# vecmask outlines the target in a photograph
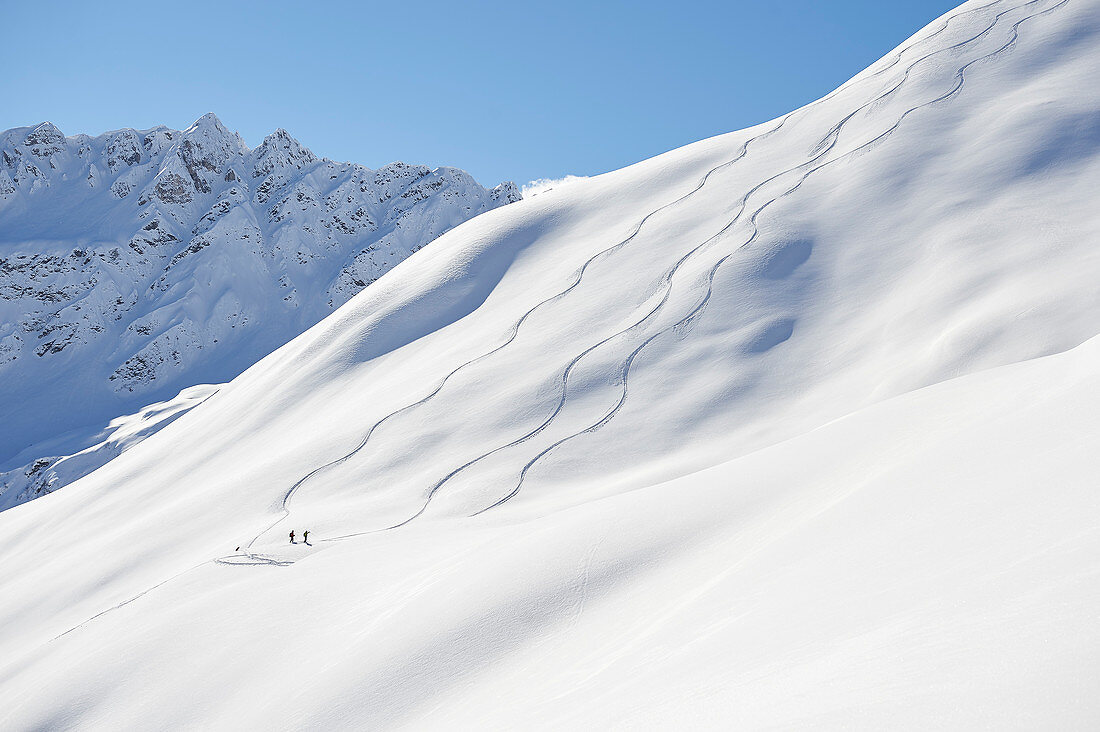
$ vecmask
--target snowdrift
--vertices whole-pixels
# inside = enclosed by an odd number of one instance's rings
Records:
[[[330,316],[149,438],[66,489],[0,514],[6,559],[0,567],[0,725],[9,728],[177,726],[226,728],[827,727],[1091,727],[1100,722],[1096,567],[1100,566],[1096,444],[1100,354],[1100,211],[1094,203],[1100,172],[1100,1],[1018,0],[964,5],[825,98],[761,126],[697,143],[619,171],[570,183],[467,221],[400,264]],[[311,529],[310,545],[287,543],[289,530]]]

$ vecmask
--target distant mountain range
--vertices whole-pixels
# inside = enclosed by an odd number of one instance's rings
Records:
[[[319,158],[280,128],[253,150],[210,113],[182,132],[163,127],[67,137],[50,122],[0,132],[0,402],[6,406],[0,425],[0,507],[11,501],[9,471],[43,473],[56,455],[72,453],[91,444],[108,421],[197,384],[225,382],[318,321],[411,254],[466,219],[521,198],[511,181],[486,190],[462,169],[393,163],[377,170]]]

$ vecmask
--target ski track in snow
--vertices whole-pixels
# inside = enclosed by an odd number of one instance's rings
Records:
[[[293,485],[284,498],[283,507],[284,515],[249,542],[249,547],[289,516],[289,500],[303,484],[319,472],[342,463],[359,453],[368,443],[375,430],[390,419],[424,404],[436,396],[451,378],[461,371],[499,352],[515,340],[524,322],[539,309],[562,298],[582,283],[586,270],[599,259],[627,245],[639,234],[645,223],[658,213],[683,201],[701,190],[714,173],[735,163],[744,157],[751,143],[778,131],[791,115],[787,115],[773,128],[746,141],[734,158],[711,169],[693,189],[679,198],[648,213],[636,226],[627,238],[597,253],[587,260],[578,271],[573,280],[565,289],[538,303],[524,314],[512,327],[505,341],[493,349],[460,365],[446,375],[428,395],[387,415],[374,424],[356,447],[348,453],[313,470]],[[548,425],[549,421],[533,432],[512,443],[498,448],[460,467],[433,486],[429,493],[428,501],[442,485],[466,468],[500,450],[520,443],[540,432]],[[320,541],[335,541],[403,526],[421,514],[427,507],[426,503],[423,508],[410,518],[390,527],[325,539]],[[554,413],[559,412],[563,402]]]
[[[583,351],[569,363],[560,378],[562,393],[558,404],[545,421],[529,432],[513,441],[482,454],[453,470],[430,488],[424,504],[412,516],[392,526],[328,538],[321,541],[337,541],[404,526],[424,513],[441,487],[468,468],[501,451],[528,441],[549,427],[566,405],[569,376],[582,359],[605,344],[642,326],[660,312],[670,296],[674,275],[690,258],[723,235],[739,221],[750,196],[762,187],[782,176],[813,163],[833,149],[844,125],[859,112],[884,99],[899,88],[915,66],[935,55],[959,48],[979,39],[994,28],[1001,15],[1026,6],[1025,4],[999,14],[990,26],[978,35],[952,46],[926,55],[907,67],[901,80],[883,95],[853,111],[828,133],[814,150],[812,159],[766,180],[749,191],[742,199],[739,213],[717,233],[687,253],[661,277],[665,289],[661,300],[639,320]],[[646,214],[627,239],[596,254],[583,265],[577,278],[568,288],[537,305],[523,316],[512,329],[510,337],[501,346],[460,366],[445,377],[432,393],[423,399],[385,417],[375,425],[355,450],[329,465],[335,465],[349,458],[363,448],[375,428],[390,417],[424,403],[436,395],[449,378],[459,371],[499,351],[514,340],[522,323],[541,306],[561,298],[578,285],[587,267],[603,255],[618,249],[632,240],[651,217],[689,198],[706,184],[711,175],[743,158],[752,143],[778,132],[795,112],[782,117],[777,126],[746,141],[735,158],[711,169],[691,192]],[[648,340],[628,357],[618,379],[624,383],[624,395],[611,412],[592,425],[555,443],[537,455],[521,470],[520,485],[529,469],[546,454],[561,444],[583,434],[593,432],[606,424],[621,408],[625,400],[625,382],[629,368],[635,358],[655,337],[664,333],[667,328]],[[673,326],[678,329],[703,312],[710,297],[714,275],[712,271],[704,302],[687,317]],[[952,17],[921,42],[926,42],[946,30],[954,19],[989,8],[994,2]],[[888,71],[900,62],[907,48],[900,51],[889,64],[861,81],[868,81]],[[471,515],[477,515],[501,504],[518,493],[519,485],[512,492],[489,506]],[[762,206],[751,219],[754,225],[757,215],[772,203],[797,189],[798,185]],[[819,100],[817,104],[827,101],[844,89],[847,84]],[[755,238],[755,234],[742,247],[747,246]],[[831,136],[833,141],[821,149]]]
[[[545,421],[529,433],[481,455],[459,467],[432,486],[421,508],[414,515],[392,526],[317,540],[321,542],[333,542],[403,527],[423,514],[440,488],[464,470],[499,451],[523,443],[546,429],[566,405],[569,375],[584,357],[611,340],[635,330],[651,319],[669,299],[675,274],[688,259],[719,239],[740,221],[753,194],[768,184],[791,173],[810,167],[789,189],[763,203],[748,219],[753,231],[747,240],[720,258],[709,270],[704,298],[685,317],[649,336],[625,359],[618,375],[623,390],[616,405],[592,425],[552,443],[524,464],[514,489],[498,500],[470,515],[476,516],[501,505],[518,494],[530,469],[557,447],[580,436],[597,431],[613,419],[627,400],[630,368],[640,353],[658,338],[669,332],[680,332],[705,311],[713,293],[713,282],[721,266],[738,252],[752,244],[759,234],[757,219],[768,207],[796,191],[810,176],[835,163],[861,154],[889,137],[912,112],[949,100],[962,91],[967,69],[1013,48],[1019,39],[1019,29],[1026,22],[1065,6],[1071,0],[1063,0],[1014,22],[1009,40],[996,50],[967,62],[956,71],[953,88],[936,98],[906,110],[889,129],[836,158],[813,166],[836,147],[845,125],[860,112],[884,101],[904,84],[913,68],[932,57],[962,48],[992,32],[1004,16],[1047,0],[1032,0],[998,13],[986,28],[971,38],[922,56],[905,69],[900,80],[886,92],[848,114],[824,136],[811,153],[811,159],[764,180],[742,196],[736,216],[719,231],[688,252],[661,277],[666,290],[661,300],[641,319],[583,351],[568,364],[561,377],[562,395],[556,408]],[[216,564],[227,566],[290,566],[296,560],[248,551],[256,542],[290,516],[290,500],[303,485],[319,473],[349,460],[365,448],[374,432],[388,420],[424,404],[436,396],[455,374],[497,353],[515,340],[524,322],[539,309],[567,295],[580,284],[589,266],[604,256],[629,244],[653,216],[690,198],[705,186],[712,175],[744,158],[750,145],[779,131],[797,111],[784,115],[776,126],[745,141],[734,158],[710,169],[693,189],[643,216],[627,238],[593,255],[582,265],[567,288],[533,306],[513,325],[506,340],[492,350],[461,364],[445,376],[426,396],[383,417],[374,424],[353,450],[308,472],[288,489],[282,500],[280,517],[250,540],[242,553],[209,559],[176,574],[96,614],[52,638],[51,643],[201,567]],[[947,29],[952,20],[999,4],[995,2],[955,15],[918,43],[927,42]],[[876,77],[896,66],[910,47],[900,50],[890,63],[856,84]],[[851,85],[847,83],[817,102],[825,102]]]
[[[203,566],[205,566],[217,560],[208,560],[174,575],[148,588],[129,598],[96,614],[52,638],[49,642],[55,641],[89,624],[105,615],[128,605],[157,589]]]
[[[683,256],[662,277],[664,292],[660,301],[639,320],[583,351],[571,360],[560,377],[562,394],[556,407],[542,423],[524,435],[478,456],[451,471],[430,488],[421,507],[405,520],[391,526],[322,539],[331,542],[399,528],[422,516],[440,489],[452,479],[474,465],[501,451],[528,441],[550,426],[566,405],[569,377],[583,358],[607,343],[640,328],[661,311],[670,296],[675,274],[690,258],[721,237],[739,222],[752,195],[775,180],[812,165],[834,149],[846,124],[858,114],[886,100],[907,81],[913,69],[931,58],[965,47],[992,32],[1003,16],[1046,0],[1031,0],[1000,12],[985,29],[970,38],[922,56],[907,66],[898,82],[885,92],[847,115],[825,135],[811,153],[812,159],[770,177],[751,189],[741,198],[738,214],[719,231]],[[832,164],[866,151],[892,134],[911,113],[950,98],[962,89],[964,70],[979,62],[990,59],[1012,46],[1018,38],[1018,28],[1026,21],[1062,6],[1070,0],[1063,0],[1051,7],[1023,18],[1014,25],[1010,41],[998,50],[968,62],[956,72],[956,85],[945,95],[907,110],[883,133],[845,154],[811,169],[790,189],[764,203],[748,220],[754,231],[749,239],[717,262],[708,274],[706,291],[702,300],[685,318],[651,336],[627,357],[618,377],[623,386],[623,394],[614,408],[595,423],[554,443],[539,453],[522,468],[517,486],[502,498],[471,515],[477,515],[500,505],[517,494],[528,472],[541,458],[565,442],[600,429],[616,415],[625,403],[629,370],[636,357],[658,337],[671,330],[682,330],[705,311],[713,292],[713,283],[718,270],[735,252],[750,245],[758,236],[757,219],[765,209],[798,189],[811,175]],[[560,299],[579,286],[589,266],[601,258],[629,244],[655,215],[685,201],[704,187],[713,174],[736,163],[746,155],[750,145],[779,131],[795,112],[784,116],[776,126],[747,140],[732,159],[712,168],[691,191],[645,215],[627,238],[595,254],[585,262],[567,287],[532,307],[513,325],[505,341],[493,349],[460,365],[446,375],[428,395],[385,416],[373,425],[358,445],[349,452],[311,471],[291,487],[284,498],[281,517],[249,542],[248,548],[290,516],[289,502],[301,486],[322,471],[345,462],[363,450],[378,427],[389,420],[426,403],[436,396],[454,375],[502,350],[515,340],[524,322],[542,307]],[[998,3],[993,2],[947,19],[942,26],[921,41],[926,42],[946,30],[952,20],[987,9]],[[861,81],[867,81],[886,72],[898,64],[909,47],[901,50],[888,65]],[[844,85],[817,102],[827,101],[848,86]]]
[[[956,82],[951,91],[930,101],[909,109],[886,131],[854,149],[807,171],[790,189],[766,202],[752,214],[749,221],[753,231],[748,239],[716,262],[708,274],[706,291],[702,300],[689,314],[676,323],[660,330],[641,343],[623,362],[618,378],[623,387],[621,397],[615,406],[595,423],[555,442],[533,457],[522,469],[516,486],[502,498],[473,514],[477,515],[501,505],[518,494],[529,470],[540,460],[559,446],[580,436],[594,432],[606,425],[621,409],[627,399],[629,374],[633,362],[642,351],[662,335],[685,328],[705,311],[713,292],[713,283],[720,267],[740,250],[750,246],[759,234],[757,220],[764,210],[795,191],[813,174],[831,165],[863,152],[892,134],[910,113],[949,99],[961,90],[966,69],[975,64],[994,57],[1011,47],[1018,39],[1018,29],[1024,22],[1066,4],[1070,0],[1062,0],[1056,5],[1022,19],[1013,26],[1011,39],[1002,47],[991,53],[970,61],[955,73]],[[915,66],[934,56],[960,48],[981,38],[993,30],[1003,15],[1044,0],[1030,0],[1030,2],[999,13],[985,30],[965,41],[929,54],[917,60],[906,69],[901,81],[884,94],[847,115],[817,146],[816,151],[831,137],[831,141],[809,161],[782,172],[760,183],[743,196],[737,215],[715,235],[685,255],[666,276],[667,285],[664,297],[652,311],[639,321],[587,350],[570,363],[563,378],[563,393],[560,406],[550,418],[556,417],[566,400],[568,374],[580,359],[605,343],[642,325],[664,305],[671,292],[671,277],[687,259],[721,237],[737,223],[746,209],[748,200],[756,191],[781,177],[811,165],[829,153],[836,145],[845,124],[861,111],[883,100],[898,89]]]

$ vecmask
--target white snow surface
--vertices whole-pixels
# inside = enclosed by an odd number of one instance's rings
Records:
[[[0,729],[527,729],[687,728],[1094,729],[1100,726],[1100,420],[1100,84],[1100,0],[1005,0],[965,3],[827,97],[765,125],[699,142],[613,173],[579,181],[473,218],[407,259],[325,319],[165,427],[68,488],[0,513]],[[288,544],[289,530],[310,530],[310,544]]]

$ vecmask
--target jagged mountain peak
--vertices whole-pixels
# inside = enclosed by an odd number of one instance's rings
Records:
[[[4,135],[4,139],[14,143],[14,152],[18,155],[25,155],[35,158],[46,159],[64,151],[66,137],[57,126],[50,122],[46,121],[33,126],[24,128],[15,128]]]
[[[65,136],[58,127],[49,121],[45,121],[32,127],[23,143],[29,145],[40,144],[44,142],[58,142],[64,139]]]
[[[215,115],[209,113],[199,118],[194,124],[181,132],[181,145],[189,140],[196,144],[200,142],[212,144],[232,150],[238,154],[245,154],[250,150],[238,132],[229,130]]]
[[[199,117],[190,127],[183,131],[185,134],[197,131],[209,131],[223,135],[230,135],[236,133],[231,133],[216,114],[212,112],[208,112]]]
[[[0,495],[7,458],[58,432],[121,415],[197,383],[224,381],[313,324],[437,236],[480,213],[509,202],[459,169],[395,163],[374,171],[359,165],[322,160],[280,127],[252,150],[214,114],[205,114],[181,132],[162,126],[142,130],[123,128],[94,136],[68,136],[48,122],[0,133],[0,383],[0,403],[22,402],[10,388],[62,380],[82,383],[76,405],[47,395],[17,408],[0,426]]]
[[[518,185],[514,182],[510,181],[506,181],[494,187],[490,193],[493,198],[504,203],[510,203],[517,202],[522,199],[522,192]]]
[[[190,127],[182,132],[178,146],[180,153],[185,154],[190,149],[201,148],[210,152],[218,158],[227,160],[232,157],[238,157],[248,153],[250,149],[239,134],[226,128],[217,117],[212,114],[207,114],[200,118]]]
[[[257,148],[251,152],[253,177],[260,177],[269,173],[278,168],[293,168],[299,170],[306,166],[317,162],[318,158],[313,153],[294,138],[284,128],[279,128],[274,132],[269,134]]]
[[[264,138],[264,143],[273,146],[300,146],[300,143],[284,128],[280,127]]]

